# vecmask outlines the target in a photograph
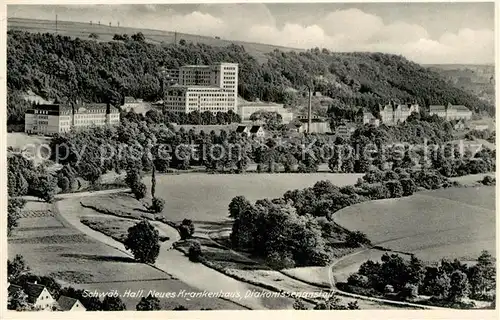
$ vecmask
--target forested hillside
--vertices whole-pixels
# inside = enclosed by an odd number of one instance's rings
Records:
[[[436,74],[400,56],[376,53],[335,53],[324,50],[315,49],[300,53],[275,51],[271,52],[267,63],[261,64],[240,46],[214,47],[202,44],[164,45],[151,44],[141,41],[141,37],[133,37],[126,41],[99,42],[91,39],[75,39],[47,34],[37,34],[18,31],[8,31],[7,53],[9,102],[8,104],[10,123],[22,122],[22,111],[26,104],[20,103],[19,94],[29,89],[47,99],[70,97],[97,102],[119,102],[124,94],[151,101],[162,98],[160,67],[174,68],[186,64],[202,63],[207,64],[223,61],[240,63],[239,86],[240,95],[247,100],[259,99],[293,105],[297,103],[296,94],[289,88],[302,89],[307,83],[314,82],[315,90],[334,98],[332,104],[349,108],[357,106],[372,106],[378,103],[385,103],[390,99],[403,102],[416,101],[422,105],[451,103],[464,105],[476,111],[487,111],[493,115],[493,107],[471,95],[449,85]]]

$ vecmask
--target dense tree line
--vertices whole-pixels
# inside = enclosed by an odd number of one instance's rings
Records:
[[[430,303],[455,307],[459,307],[465,298],[491,301],[495,300],[496,275],[495,260],[489,252],[483,251],[477,260],[476,264],[469,266],[456,259],[452,261],[443,258],[438,265],[425,265],[424,262],[413,256],[408,260],[396,254],[384,254],[380,263],[369,260],[363,263],[357,272],[349,276],[346,289],[363,294],[388,297],[400,300],[410,300],[415,298],[419,295],[431,296]]]
[[[424,107],[433,104],[462,104],[476,111],[487,111],[494,114],[493,108],[475,97],[449,85],[436,74],[400,56],[377,53],[335,53],[317,49],[302,53],[274,51],[268,54],[268,60],[261,65],[240,46],[216,47],[200,44],[195,45],[151,44],[142,41],[140,35],[132,39],[108,42],[101,42],[50,34],[37,34],[10,30],[8,34],[7,53],[7,80],[9,90],[25,92],[29,89],[47,99],[66,97],[92,102],[118,102],[126,95],[144,98],[147,102],[162,99],[162,86],[161,67],[176,68],[182,65],[199,62],[209,64],[223,61],[239,63],[239,92],[242,97],[249,100],[258,99],[286,103],[295,100],[288,88],[302,89],[304,85],[314,82],[314,89],[336,99],[338,103],[347,107],[362,106],[369,107],[392,100],[402,102],[415,101]],[[321,76],[322,80],[314,80]]]
[[[326,265],[333,257],[331,242],[343,242],[349,247],[356,247],[364,245],[370,245],[370,241],[361,232],[344,230],[336,225],[333,221],[334,214],[339,210],[358,203],[371,200],[402,197],[411,195],[420,187],[431,189],[449,187],[453,185],[437,172],[429,171],[417,171],[410,173],[403,170],[391,171],[382,171],[378,169],[372,169],[353,186],[337,187],[329,181],[319,181],[312,187],[287,191],[281,198],[259,200],[253,205],[242,196],[234,197],[229,206],[229,214],[234,220],[231,236],[232,245],[237,248],[265,258],[270,265],[276,268],[287,268],[299,266],[320,265]]]

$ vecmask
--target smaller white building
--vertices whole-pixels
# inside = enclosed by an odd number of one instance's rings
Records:
[[[349,139],[356,129],[356,125],[352,123],[347,123],[337,127],[335,132],[337,136],[341,137],[344,139]]]
[[[274,112],[278,114],[282,117],[282,123],[287,124],[291,122],[294,117],[293,113],[284,108],[283,104],[270,103],[266,103],[257,101],[258,102],[251,102],[243,103],[238,105],[238,114],[241,118],[243,122],[247,122],[251,121],[250,119],[251,115],[257,112]]]
[[[57,299],[57,303],[61,311],[86,311],[86,309],[81,302],[77,299],[65,296],[60,296],[58,300]]]

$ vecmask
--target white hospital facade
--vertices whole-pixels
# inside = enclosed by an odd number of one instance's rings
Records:
[[[165,111],[181,113],[189,113],[195,111],[203,112],[208,111],[215,113],[220,112],[226,112],[230,110],[237,113],[238,81],[238,64],[232,63],[221,63],[213,65],[188,65],[180,67],[177,73],[172,70],[167,71],[175,84],[167,88],[164,101]]]

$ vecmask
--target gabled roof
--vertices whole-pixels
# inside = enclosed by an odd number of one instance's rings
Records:
[[[255,125],[257,126],[252,126],[250,130],[250,133],[257,133],[261,127],[262,126]]]
[[[138,101],[133,97],[129,96],[128,96],[127,95],[124,99],[124,102],[127,103],[134,103]]]
[[[445,111],[446,109],[444,105],[430,105],[429,107],[430,111]]]
[[[30,283],[26,283],[24,290],[28,296],[30,300],[31,300],[35,301],[41,294],[45,288],[45,286],[40,284]]]
[[[471,111],[468,108],[463,105],[453,105],[450,107],[458,111]]]
[[[236,132],[240,133],[244,132],[247,128],[248,127],[244,126],[241,125],[237,127]]]
[[[10,284],[8,287],[8,293],[11,294],[12,294],[18,291],[22,290],[22,287],[14,284]]]
[[[57,302],[62,311],[66,311],[71,310],[71,309],[78,301],[79,300],[70,297],[64,296],[60,296],[60,297]]]

